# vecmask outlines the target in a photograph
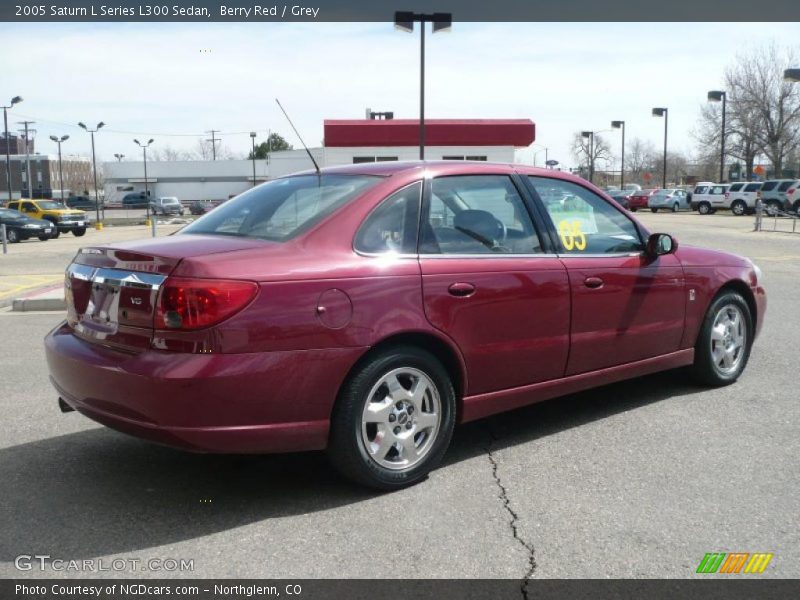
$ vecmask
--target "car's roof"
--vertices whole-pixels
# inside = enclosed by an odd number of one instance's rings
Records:
[[[582,182],[586,181],[566,172],[511,163],[503,163],[483,161],[440,160],[432,161],[416,161],[387,161],[383,162],[351,164],[321,168],[320,173],[325,174],[390,176],[415,170],[426,171],[428,175],[437,176],[453,173],[461,174],[471,171],[478,173],[493,172],[508,173],[517,172],[529,175],[537,175]],[[315,174],[316,170],[306,170],[292,175],[304,175]]]

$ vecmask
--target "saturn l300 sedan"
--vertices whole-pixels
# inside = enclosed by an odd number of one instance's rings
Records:
[[[759,269],[747,259],[717,251],[682,246],[668,233],[652,233],[596,187],[570,174],[520,166],[463,162],[397,162],[329,168],[274,180],[239,195],[172,236],[82,249],[66,272],[67,319],[46,336],[47,360],[62,411],[73,409],[109,427],[164,444],[200,452],[261,453],[327,449],[334,465],[350,479],[380,489],[395,489],[421,480],[443,458],[456,424],[593,387],[664,370],[686,367],[702,385],[733,384],[743,371],[764,317],[766,302]]]

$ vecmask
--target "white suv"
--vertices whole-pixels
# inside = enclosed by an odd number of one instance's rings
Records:
[[[756,205],[756,200],[762,187],[762,182],[735,182],[730,184],[728,190],[725,194],[725,205],[719,208],[729,208],[734,215],[740,216],[745,214],[754,210]]]
[[[702,182],[695,187],[692,195],[691,204],[691,208],[703,215],[711,214],[720,208],[727,208],[730,206],[725,204],[725,194],[728,188],[728,184],[719,184]]]

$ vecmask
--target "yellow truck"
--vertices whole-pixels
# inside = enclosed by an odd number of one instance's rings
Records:
[[[88,218],[85,212],[69,208],[52,200],[23,199],[13,200],[6,204],[7,208],[17,210],[33,218],[48,220],[55,225],[55,232],[52,237],[57,237],[63,232],[71,232],[77,237],[84,236],[88,223]]]

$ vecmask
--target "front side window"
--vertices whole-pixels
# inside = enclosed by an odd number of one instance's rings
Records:
[[[382,180],[382,177],[361,175],[304,175],[277,179],[244,192],[205,215],[182,230],[181,234],[200,234],[258,238],[273,241],[286,241],[304,232]]]
[[[762,187],[762,191],[769,191],[773,189],[774,189],[777,184],[777,182],[773,181],[769,181],[764,183]]]
[[[446,176],[433,179],[431,183],[431,193],[423,212],[420,252],[428,254],[530,254],[542,252],[540,241],[524,202],[510,178],[504,175]]]
[[[707,186],[699,186],[695,188],[694,193],[697,194],[702,194],[706,193],[707,189],[708,189]]]
[[[418,182],[405,187],[387,198],[369,215],[360,228],[355,238],[354,247],[357,251],[369,254],[416,254],[418,220],[422,183]]]
[[[746,192],[753,192],[757,191],[762,188],[760,183],[752,183],[748,185],[747,185],[745,189]]]
[[[546,210],[552,221],[557,233],[562,252],[573,254],[607,254],[639,252],[644,248],[635,224],[616,208],[599,196],[587,189],[572,182],[544,177],[530,176],[529,180],[539,195]]]

